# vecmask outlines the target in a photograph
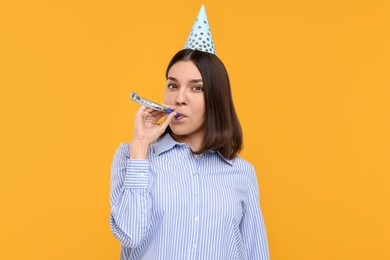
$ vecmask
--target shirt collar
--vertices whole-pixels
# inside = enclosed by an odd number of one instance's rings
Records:
[[[154,152],[157,156],[171,149],[176,145],[182,145],[173,139],[169,133],[167,133],[161,138],[157,141],[155,142],[153,146]]]
[[[154,143],[153,147],[154,153],[158,156],[163,153],[170,150],[176,146],[187,146],[187,144],[183,143],[176,142],[171,136],[169,133],[167,133],[160,139],[158,141]],[[221,155],[219,151],[209,151],[207,152],[213,153],[217,153],[221,159],[222,159],[231,166],[233,166],[233,160],[230,160],[225,158]]]

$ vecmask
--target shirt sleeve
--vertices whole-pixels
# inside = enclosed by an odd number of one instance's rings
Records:
[[[270,258],[268,242],[265,226],[262,214],[260,207],[260,197],[257,179],[255,171],[252,165],[252,172],[250,172],[250,176],[248,181],[247,196],[244,202],[244,213],[240,228],[243,240],[244,246],[248,259],[257,260],[269,260]]]
[[[148,224],[149,206],[150,199],[149,194],[150,179],[149,164],[149,160],[131,160],[129,157],[129,144],[121,144],[116,152],[112,163],[111,172],[110,203],[111,208],[110,223],[111,229],[115,237],[120,241],[123,246],[133,248],[137,247],[145,239]]]

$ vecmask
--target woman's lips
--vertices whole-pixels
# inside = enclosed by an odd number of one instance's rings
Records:
[[[177,120],[181,120],[187,117],[188,116],[182,113],[177,111],[177,112],[180,116],[174,119]]]

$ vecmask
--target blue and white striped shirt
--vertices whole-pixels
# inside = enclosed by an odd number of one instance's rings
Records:
[[[232,160],[226,160],[217,152],[210,151],[198,156],[193,155],[188,145],[177,142],[167,134],[151,146],[147,160],[129,160],[130,144],[121,144],[117,150],[113,160],[111,176],[111,212],[110,221],[112,232],[122,245],[120,259],[173,260],[191,259],[206,260],[248,259],[259,260],[269,260],[268,242],[263,219],[259,204],[259,190],[254,167],[242,158],[237,157]]]

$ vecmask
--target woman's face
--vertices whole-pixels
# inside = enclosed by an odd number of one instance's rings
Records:
[[[205,104],[202,78],[199,70],[192,61],[179,61],[170,68],[168,74],[167,85],[165,91],[165,104],[176,106],[176,110],[181,116],[177,118],[174,118],[170,125],[173,135],[177,141],[184,142],[189,142],[199,144],[203,143],[204,131],[203,127],[205,119]]]

